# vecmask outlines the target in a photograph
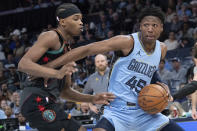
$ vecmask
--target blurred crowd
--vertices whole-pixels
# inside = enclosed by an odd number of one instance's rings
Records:
[[[164,25],[164,31],[159,39],[166,44],[168,52],[167,55],[168,57],[160,62],[159,68],[158,72],[162,79],[170,88],[172,94],[181,88],[192,79],[191,74],[191,69],[193,66],[192,58],[190,53],[188,53],[197,41],[197,0],[138,0],[57,0],[27,0],[15,1],[15,5],[9,4],[10,0],[6,3],[13,6],[2,7],[0,11],[11,10],[18,8],[33,7],[41,5],[43,3],[64,2],[71,2],[79,6],[83,13],[85,13],[87,17],[92,18],[84,21],[84,31],[80,36],[73,41],[73,48],[85,45],[95,41],[107,39],[119,34],[126,35],[139,31],[138,13],[145,7],[160,6],[166,14],[166,19]],[[0,92],[0,119],[13,118],[18,118],[21,125],[27,124],[20,114],[19,106],[20,94],[21,90],[17,73],[17,65],[20,59],[24,54],[36,41],[38,34],[45,31],[55,29],[50,23],[46,23],[46,25],[43,29],[33,32],[24,26],[22,29],[16,29],[13,27],[7,27],[4,31],[0,33],[0,83],[1,87]],[[78,72],[73,74],[72,87],[80,92],[92,94],[101,92],[102,91],[106,91],[106,85],[103,85],[103,79],[108,80],[108,77],[104,77],[106,72],[113,64],[114,52],[110,52],[100,56],[97,60],[94,56],[90,56],[77,62],[78,64]],[[81,115],[89,115],[94,116],[90,119],[96,122],[98,119],[98,114],[102,114],[102,107],[93,105],[89,103],[76,103],[60,99],[59,101],[65,109],[65,111],[74,116]],[[191,117],[191,96],[189,96],[172,104],[168,107],[170,111],[167,115],[171,118],[186,117]],[[96,62],[103,60],[107,62],[96,64]],[[176,55],[181,50],[181,57]],[[197,97],[197,95],[193,93],[193,97]],[[94,84],[98,81],[100,85]],[[190,55],[182,55],[185,53]],[[104,68],[101,72],[101,67]]]

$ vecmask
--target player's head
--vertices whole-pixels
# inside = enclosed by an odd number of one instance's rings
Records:
[[[95,65],[97,70],[100,71],[105,71],[107,67],[108,63],[107,61],[107,57],[105,55],[99,54],[97,56],[96,54],[95,61]]]
[[[56,16],[59,26],[63,27],[65,31],[66,32],[71,35],[74,36],[79,35],[82,30],[83,30],[82,15],[80,10],[76,5],[69,3],[63,3],[65,4],[61,4],[58,8],[57,6],[56,12]]]
[[[162,12],[160,8],[156,7],[151,7],[153,8],[147,8],[143,9],[140,15],[139,14],[140,30],[142,34],[143,40],[147,41],[148,42],[152,42],[156,41],[159,37],[163,30],[163,25],[165,17],[164,13]]]

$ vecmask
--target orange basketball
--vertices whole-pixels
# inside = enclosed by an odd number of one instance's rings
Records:
[[[142,109],[146,112],[150,114],[155,114],[160,112],[164,110],[163,109],[168,105],[168,99],[169,99],[167,90],[163,87],[157,84],[152,84],[145,86],[140,92],[138,98],[138,103],[141,108]]]

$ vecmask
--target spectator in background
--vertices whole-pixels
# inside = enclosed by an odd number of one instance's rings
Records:
[[[90,3],[91,1],[90,5],[89,14],[99,12],[101,8],[100,1],[98,0],[89,0]]]
[[[1,108],[0,110],[0,119],[6,119],[7,118],[5,113]]]
[[[75,45],[72,45],[75,47],[73,48],[86,45],[87,43],[83,35],[80,35],[78,40],[77,41]]]
[[[191,38],[192,38],[193,28],[191,28],[188,22],[184,23],[183,24],[180,31],[178,33],[179,37],[178,35],[178,39],[180,39],[184,37]]]
[[[116,13],[118,12],[114,13],[112,18],[114,18],[112,20],[110,30],[111,28],[114,32],[114,34],[119,34],[121,30],[123,25],[122,22],[122,21],[118,13]],[[127,28],[128,28],[128,27],[127,26]]]
[[[179,58],[176,57],[172,59],[172,63],[173,69],[171,73],[172,78],[171,76],[172,86],[173,88],[177,88],[173,91],[178,90],[179,87],[181,83],[185,83],[186,81],[186,74],[187,72],[185,68],[181,67],[181,62]],[[173,95],[175,92],[172,92]]]
[[[88,80],[83,91],[84,94],[99,94],[97,93],[107,92],[107,88],[109,79],[109,70],[108,66],[107,57],[105,55],[99,54],[95,56],[95,62],[96,72],[89,76]],[[100,116],[101,113],[102,115],[101,106],[102,105],[94,105],[90,103],[89,102],[89,107],[91,111],[93,111],[96,118],[98,120]],[[85,110],[84,108],[83,110]],[[83,103],[82,104],[83,106]],[[98,115],[95,115],[96,114]]]
[[[1,44],[0,45],[0,60],[2,61],[6,59],[5,54],[3,51],[3,48]]]
[[[13,66],[17,67],[16,64],[17,66],[17,62],[16,62],[12,53],[9,53],[7,56],[7,58],[4,62],[4,66],[7,70],[9,67],[9,66]]]
[[[111,24],[109,20],[107,18],[104,12],[102,10],[99,14],[99,20],[97,24],[97,28],[96,26],[97,30],[101,30],[103,26],[104,25],[106,26],[107,29],[108,27],[108,30]],[[103,24],[103,23],[104,23],[104,24]]]
[[[66,101],[64,104],[64,108],[66,113],[70,114],[72,116],[76,116],[84,114],[79,110],[77,110],[77,106],[75,102],[70,101]]]
[[[11,105],[10,103],[10,105],[12,109],[14,114],[19,114],[20,112],[19,101],[20,103],[20,97],[18,92],[14,92],[12,95]]]
[[[20,88],[19,76],[17,75],[16,68],[14,64],[10,64],[8,67],[8,75],[7,73],[8,77],[8,82],[7,80],[8,89],[12,91],[13,92]]]
[[[158,73],[161,78],[161,80],[165,83],[170,87],[170,80],[172,76],[171,75],[170,71],[169,71],[163,67],[165,67],[165,60],[161,60],[159,65],[159,69]]]
[[[190,17],[192,14],[190,10],[188,8],[189,4],[188,6],[188,3],[184,2],[181,6],[181,9],[178,9],[177,13],[180,19],[183,19],[183,17],[185,14]]]
[[[179,22],[179,18],[177,14],[176,13],[173,17],[172,22],[170,24],[170,30],[174,32],[178,32],[180,29],[182,24],[180,20]]]
[[[190,26],[188,27],[193,27],[191,28],[195,27],[195,23],[194,23],[191,21],[190,20],[188,16],[187,15],[183,15],[183,19],[181,20],[182,24],[185,23],[186,23]]]
[[[186,38],[183,37],[181,41],[180,42],[179,48],[189,48],[193,46],[192,42],[188,40],[190,39]]]
[[[107,18],[109,19],[110,23],[113,21],[113,15],[115,12],[113,8],[109,8],[107,11]]]
[[[116,4],[113,0],[109,0],[105,1],[104,5],[104,9],[107,9],[117,7]]]
[[[173,10],[172,8],[168,7],[166,14],[165,22],[171,23],[173,19],[174,15],[176,15],[176,14]]]
[[[173,50],[177,48],[179,45],[178,41],[176,40],[175,33],[174,32],[170,32],[168,37],[169,38],[164,41],[164,42],[167,47],[168,52],[169,50]]]
[[[0,69],[0,83],[3,83],[7,81],[7,78],[4,73],[3,69]]]
[[[2,99],[7,100],[11,101],[10,100],[11,96],[11,92],[8,88],[8,87],[7,83],[3,83],[1,86],[2,95]]]
[[[189,20],[195,23],[197,23],[197,2],[191,5],[192,11],[192,15]]]
[[[170,114],[169,118],[175,118],[182,117],[185,113],[185,112],[180,104],[181,103],[175,102],[171,104],[169,108],[170,110]]]
[[[78,73],[78,77],[75,81],[76,84],[82,88],[84,88],[85,85],[87,81],[87,76],[86,71],[82,68],[80,68],[78,72],[76,73]]]
[[[19,59],[23,56],[25,48],[25,46],[20,43],[22,42],[18,41],[16,43],[16,47],[13,51],[15,58],[15,59]]]
[[[197,42],[197,26],[193,31],[192,37],[193,36],[194,43]]]
[[[1,108],[4,112],[6,108],[6,106],[8,106],[9,105],[7,100],[3,99],[2,98],[0,105]]]
[[[107,37],[107,32],[109,31],[109,27],[107,27],[106,23],[101,23],[101,25],[99,24],[97,29],[96,34],[99,39],[106,39]]]
[[[177,0],[176,8],[176,12],[178,12],[180,10],[183,3],[183,1],[181,0]]]
[[[89,29],[89,32],[86,36],[87,42],[88,44],[96,41],[95,34],[95,30],[91,29],[90,31]]]
[[[21,33],[20,30],[16,29],[14,31],[10,33],[11,38],[11,42],[9,44],[9,48],[13,51],[16,47],[16,42],[20,41],[19,36],[20,38]]]
[[[140,11],[143,7],[142,2],[141,0],[136,0],[135,3],[134,7],[136,10],[135,9],[136,12]]]
[[[5,113],[8,119],[9,118],[15,118],[15,114],[13,112],[11,107],[10,106],[6,106],[4,112],[5,110]]]
[[[21,131],[32,130],[32,129],[26,121],[25,116],[24,118],[20,112],[17,116],[19,123],[19,130]]]

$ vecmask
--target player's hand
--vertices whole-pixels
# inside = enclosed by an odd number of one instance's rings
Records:
[[[169,88],[166,84],[159,82],[156,83],[161,86],[166,90],[168,94],[167,94],[169,98],[169,101],[173,102],[171,101],[173,101],[173,97],[171,95]]]
[[[75,62],[71,62],[67,64],[62,67],[57,73],[57,77],[58,79],[62,79],[65,75],[73,75],[71,74],[77,71],[77,68],[74,67],[76,67],[76,63]]]
[[[115,99],[115,95],[111,93],[101,93],[99,94],[95,94],[92,100],[92,103],[95,104],[104,104],[109,105],[111,100],[112,101]]]
[[[98,109],[95,105],[89,104],[90,110],[97,114],[99,113],[99,110]]]
[[[196,109],[192,109],[192,117],[195,121],[197,118],[197,114]]]

